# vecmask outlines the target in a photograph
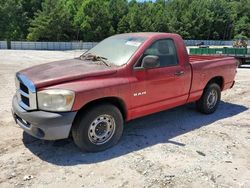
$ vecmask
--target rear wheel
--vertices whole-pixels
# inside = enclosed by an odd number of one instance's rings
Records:
[[[196,103],[197,110],[205,114],[210,114],[214,112],[217,108],[220,102],[221,94],[221,90],[219,85],[215,83],[211,83],[213,84],[209,84],[205,89],[202,95],[202,96]]]
[[[238,63],[237,64],[239,68],[243,65],[242,64],[246,63],[244,61],[244,59],[240,58],[236,59],[238,60]]]
[[[118,142],[122,135],[123,129],[123,119],[122,115],[120,111],[116,106],[109,104],[102,104],[95,107],[88,109],[82,115],[81,113],[77,116],[72,129],[72,135],[75,143],[81,150],[91,152],[96,152],[104,150],[113,146]]]

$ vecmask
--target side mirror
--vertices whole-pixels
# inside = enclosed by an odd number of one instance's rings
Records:
[[[142,61],[142,67],[146,69],[155,68],[160,66],[159,58],[158,56],[148,55],[144,57]]]

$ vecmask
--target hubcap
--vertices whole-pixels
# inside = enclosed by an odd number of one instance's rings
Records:
[[[218,98],[218,94],[217,94],[216,90],[212,89],[214,90],[211,90],[208,96],[207,101],[207,105],[209,109],[212,109],[217,103]]]
[[[101,115],[96,118],[91,124],[88,131],[88,135],[89,139],[93,144],[100,145],[105,143],[109,141],[112,137],[114,133],[115,129],[115,121],[113,117],[105,114],[106,115]]]

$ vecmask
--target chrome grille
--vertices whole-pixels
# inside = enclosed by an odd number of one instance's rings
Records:
[[[37,109],[36,94],[36,90],[34,85],[27,77],[22,74],[18,73],[16,76],[16,84],[17,92],[16,92],[18,100],[19,105],[26,110],[33,110]]]

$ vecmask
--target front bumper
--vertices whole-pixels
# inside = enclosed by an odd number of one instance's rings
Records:
[[[54,112],[36,111],[29,111],[29,112],[20,107],[18,103],[17,98],[16,96],[13,97],[12,106],[12,113],[15,121],[24,131],[33,136],[40,139],[49,140],[55,140],[67,138],[69,135],[72,124],[76,114],[76,112],[68,112],[58,113]]]

